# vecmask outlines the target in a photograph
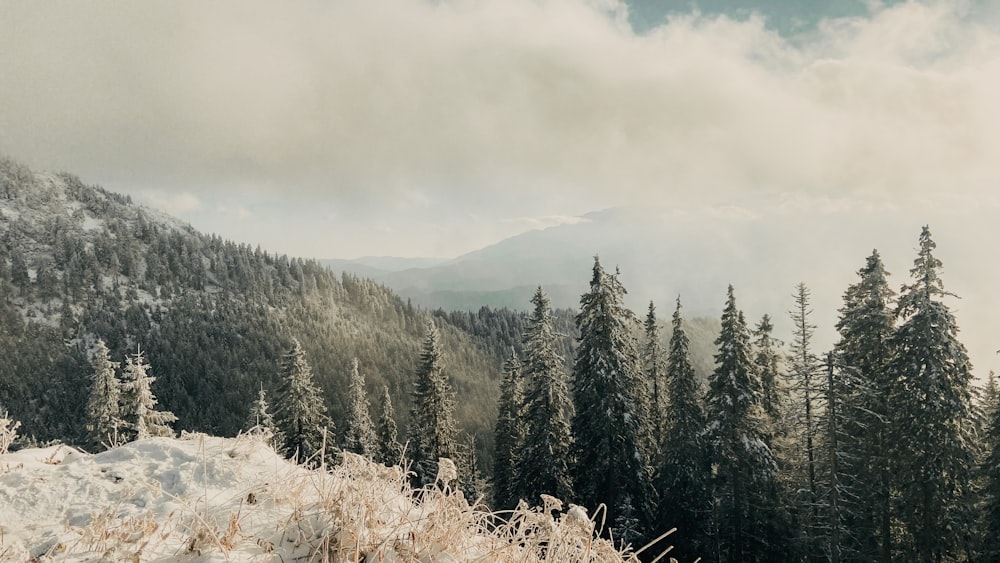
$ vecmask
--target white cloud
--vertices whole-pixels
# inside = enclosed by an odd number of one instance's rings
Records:
[[[278,3],[252,2],[177,3],[157,0],[133,6],[108,1],[28,3],[0,0],[5,17],[0,22],[0,151],[47,168],[68,169],[118,190],[138,185],[223,197],[239,197],[249,185],[263,197],[327,198],[345,213],[376,215],[388,204],[433,224],[452,214],[474,212],[490,220],[570,213],[632,203],[727,202],[752,192],[853,200],[936,199],[945,190],[979,202],[1000,182],[1000,38],[996,17],[978,17],[966,1],[914,2],[876,10],[869,17],[830,20],[804,35],[786,38],[767,28],[761,18],[677,17],[641,36],[627,26],[622,4],[609,0],[417,0]],[[430,244],[455,244],[454,231]]]

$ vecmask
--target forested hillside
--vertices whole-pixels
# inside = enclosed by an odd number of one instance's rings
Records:
[[[202,233],[162,213],[135,204],[127,197],[85,184],[70,174],[38,174],[11,160],[0,160],[0,351],[0,401],[22,425],[21,434],[40,440],[78,441],[84,433],[82,412],[91,373],[89,356],[99,338],[106,342],[116,362],[141,344],[156,379],[154,390],[162,406],[179,416],[175,428],[234,436],[244,425],[249,407],[261,386],[270,391],[278,385],[280,359],[295,338],[300,340],[339,432],[343,432],[351,361],[357,356],[373,403],[387,384],[399,424],[407,427],[412,379],[428,313],[415,308],[378,284],[346,274],[338,278],[316,262],[278,255]],[[478,436],[482,454],[488,454],[496,408],[496,381],[501,363],[499,350],[520,340],[515,329],[499,335],[469,336],[446,314],[435,317],[444,341],[446,371],[458,395],[456,415],[463,430]],[[517,318],[518,312],[496,312],[493,317]]]

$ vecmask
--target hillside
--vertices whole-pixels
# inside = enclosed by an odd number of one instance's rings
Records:
[[[232,561],[439,562],[478,561],[515,562],[566,561],[620,562],[628,560],[605,540],[594,539],[594,524],[577,508],[566,506],[564,513],[525,509],[514,515],[502,515],[508,524],[439,483],[416,497],[398,468],[386,468],[354,455],[329,472],[313,471],[289,463],[252,436],[227,439],[195,434],[176,439],[160,438],[139,441],[94,455],[59,446],[0,454],[0,562],[49,561]]]
[[[90,372],[88,356],[98,338],[106,341],[116,362],[140,343],[151,363],[159,402],[178,416],[177,429],[233,436],[244,426],[247,410],[259,387],[275,390],[280,358],[296,337],[302,342],[335,422],[343,432],[344,398],[351,359],[358,356],[372,397],[379,397],[383,383],[389,386],[401,432],[406,429],[413,372],[428,315],[374,282],[346,274],[338,278],[316,262],[282,256],[199,232],[166,214],[134,204],[129,198],[84,183],[72,175],[36,173],[10,160],[0,160],[0,346],[6,360],[0,364],[0,400],[23,425],[22,433],[41,442],[57,439],[73,442],[83,435],[81,414]],[[477,436],[482,460],[489,461],[501,345],[470,336],[441,317],[448,373],[458,394],[457,417],[463,429]]]

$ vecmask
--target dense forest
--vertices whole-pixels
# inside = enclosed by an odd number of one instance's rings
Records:
[[[9,159],[0,159],[0,352],[0,402],[21,424],[21,435],[27,440],[84,443],[87,433],[82,416],[93,370],[91,363],[99,340],[105,342],[113,361],[120,363],[140,345],[156,380],[152,385],[162,407],[178,416],[175,428],[231,436],[243,429],[249,407],[262,388],[272,393],[279,388],[282,359],[297,338],[302,345],[340,441],[349,409],[347,396],[354,358],[365,378],[367,395],[377,399],[387,387],[399,427],[408,428],[412,387],[427,320],[433,317],[446,352],[447,373],[459,396],[455,414],[462,432],[475,436],[481,467],[490,468],[498,381],[504,353],[518,346],[527,315],[519,311],[483,309],[470,314],[420,310],[378,284],[343,272],[339,277],[314,261],[282,256],[201,233],[162,213],[134,204],[128,197],[85,184],[71,174],[39,174]],[[562,311],[565,347],[573,340],[572,314]]]
[[[314,261],[279,256],[207,235],[69,175],[40,175],[4,159],[0,172],[0,403],[21,426],[22,444],[59,440],[90,448],[183,429],[218,433],[265,432],[278,450],[306,464],[342,447],[390,464],[406,456],[417,486],[450,469],[439,458],[456,459],[462,489],[502,510],[549,495],[589,508],[615,540],[641,545],[674,526],[672,556],[684,561],[751,562],[780,561],[1000,561],[1000,397],[993,377],[979,389],[952,314],[930,228],[922,229],[913,268],[897,293],[877,251],[859,259],[858,279],[844,291],[833,349],[819,349],[808,287],[800,283],[789,302],[793,332],[786,340],[773,334],[772,317],[746,320],[732,285],[720,301],[719,320],[685,320],[682,297],[673,301],[668,321],[652,302],[641,317],[626,307],[622,278],[595,258],[590,285],[577,311],[553,310],[543,287],[536,291],[528,312],[484,308],[474,312],[422,311],[370,281],[347,274],[338,277]]]

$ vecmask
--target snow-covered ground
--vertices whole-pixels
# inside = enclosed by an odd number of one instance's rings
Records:
[[[496,561],[627,561],[608,542],[593,539],[593,524],[577,506],[562,515],[556,499],[547,499],[547,509],[524,509],[499,517],[471,507],[462,496],[431,488],[416,501],[400,469],[388,468],[349,454],[343,464],[329,471],[311,471],[287,462],[254,437],[220,438],[193,433],[178,439],[160,438],[141,440],[93,456],[65,446],[23,450],[0,455],[0,562],[57,561],[91,562],[104,561],[283,561],[419,562]]]

